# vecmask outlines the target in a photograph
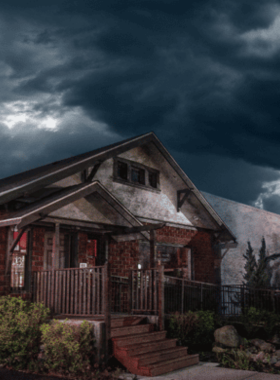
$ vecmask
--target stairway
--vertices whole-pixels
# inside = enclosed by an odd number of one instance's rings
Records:
[[[188,355],[187,351],[187,347],[176,347],[176,339],[166,339],[166,331],[154,331],[155,325],[146,323],[146,318],[137,316],[129,316],[127,317],[115,318],[111,320],[111,335],[113,346],[113,356],[129,370],[133,374],[145,376],[155,376],[199,363],[199,354]]]

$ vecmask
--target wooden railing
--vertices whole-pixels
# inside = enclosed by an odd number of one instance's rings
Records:
[[[131,312],[133,313],[149,315],[158,315],[159,319],[158,324],[161,331],[164,327],[164,267],[159,265],[156,269],[144,270],[131,270]]]
[[[131,311],[138,313],[147,313],[156,314],[158,311],[158,271],[154,269],[149,270],[132,270],[131,287],[132,300]]]
[[[105,305],[107,298],[105,295],[106,283],[108,274],[106,266],[89,268],[74,268],[42,271],[34,272],[33,277],[33,302],[41,302],[50,309],[53,314],[59,314],[76,316],[97,315],[105,315]]]

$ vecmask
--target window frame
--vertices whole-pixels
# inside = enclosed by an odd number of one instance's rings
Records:
[[[160,172],[157,170],[149,167],[140,163],[117,157],[114,158],[113,180],[120,183],[140,188],[151,191],[159,192],[161,191],[160,186]],[[144,170],[144,180],[145,178],[144,184],[132,181],[131,172],[133,168],[141,170]],[[119,162],[127,165],[127,180],[124,179],[118,176],[118,164]],[[156,179],[157,187],[154,187],[150,185],[149,178],[149,174],[151,174],[156,175]]]

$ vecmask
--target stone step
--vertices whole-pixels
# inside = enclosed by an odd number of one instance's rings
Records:
[[[117,347],[119,348],[121,347],[130,346],[137,343],[139,344],[144,343],[148,343],[167,338],[166,337],[166,331],[162,331],[158,332],[150,332],[145,334],[141,334],[131,335],[127,337],[120,337],[114,338],[112,339]]]
[[[142,325],[135,325],[122,327],[118,327],[111,329],[111,338],[119,337],[124,336],[133,335],[142,333],[146,333],[150,332],[154,330],[154,325],[152,324],[144,324]]]
[[[138,367],[142,367],[149,366],[158,362],[164,361],[176,358],[188,356],[187,349],[187,347],[173,347],[175,348],[170,348],[165,350],[161,350],[153,353],[143,354],[145,355],[140,355],[137,357],[138,361]]]
[[[122,317],[115,317],[117,318],[112,317],[111,320],[111,329],[119,327],[123,327],[128,326],[137,325],[144,321],[145,319],[145,317],[132,316],[126,316]]]
[[[182,368],[197,364],[199,363],[199,356],[200,355],[196,354],[194,355],[189,355],[182,357],[172,359],[168,360],[164,360],[144,367],[144,366],[139,368],[139,374],[143,375],[147,375],[148,372],[150,374],[147,376],[156,376]]]

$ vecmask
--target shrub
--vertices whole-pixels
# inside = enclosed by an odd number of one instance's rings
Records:
[[[89,322],[85,321],[79,326],[74,326],[54,320],[52,324],[45,324],[41,326],[42,338],[42,343],[44,346],[45,361],[44,366],[46,370],[52,370],[62,374],[83,374],[88,372],[91,370],[94,363],[94,345],[95,341],[92,326]]]
[[[49,315],[49,309],[45,308],[42,304],[34,304],[28,301],[23,301],[22,299],[8,296],[0,297],[0,363],[7,364],[17,369],[31,368],[37,357],[39,351],[40,341],[40,324],[46,322]]]
[[[188,311],[187,313],[183,314],[176,313],[172,315],[169,321],[168,331],[170,337],[178,339],[179,344],[183,345],[194,344],[204,344],[211,343],[214,339],[213,335],[215,328],[215,317],[214,312],[210,311],[200,311],[196,312]]]
[[[178,339],[178,343],[182,345],[186,345],[188,341],[188,337],[191,331],[197,326],[198,322],[198,317],[194,312],[190,311],[181,315],[179,312],[175,312],[177,313],[171,315],[169,322],[168,330],[170,338],[176,338]]]
[[[276,328],[280,321],[280,316],[274,313],[264,310],[256,309],[255,307],[251,307],[245,309],[242,314],[240,319],[249,337],[255,337],[258,330],[262,327],[268,336],[271,337]]]
[[[192,339],[193,343],[212,343],[214,339],[215,323],[215,316],[214,312],[210,311],[199,311],[195,313],[198,317],[198,324],[194,330],[192,335]]]

